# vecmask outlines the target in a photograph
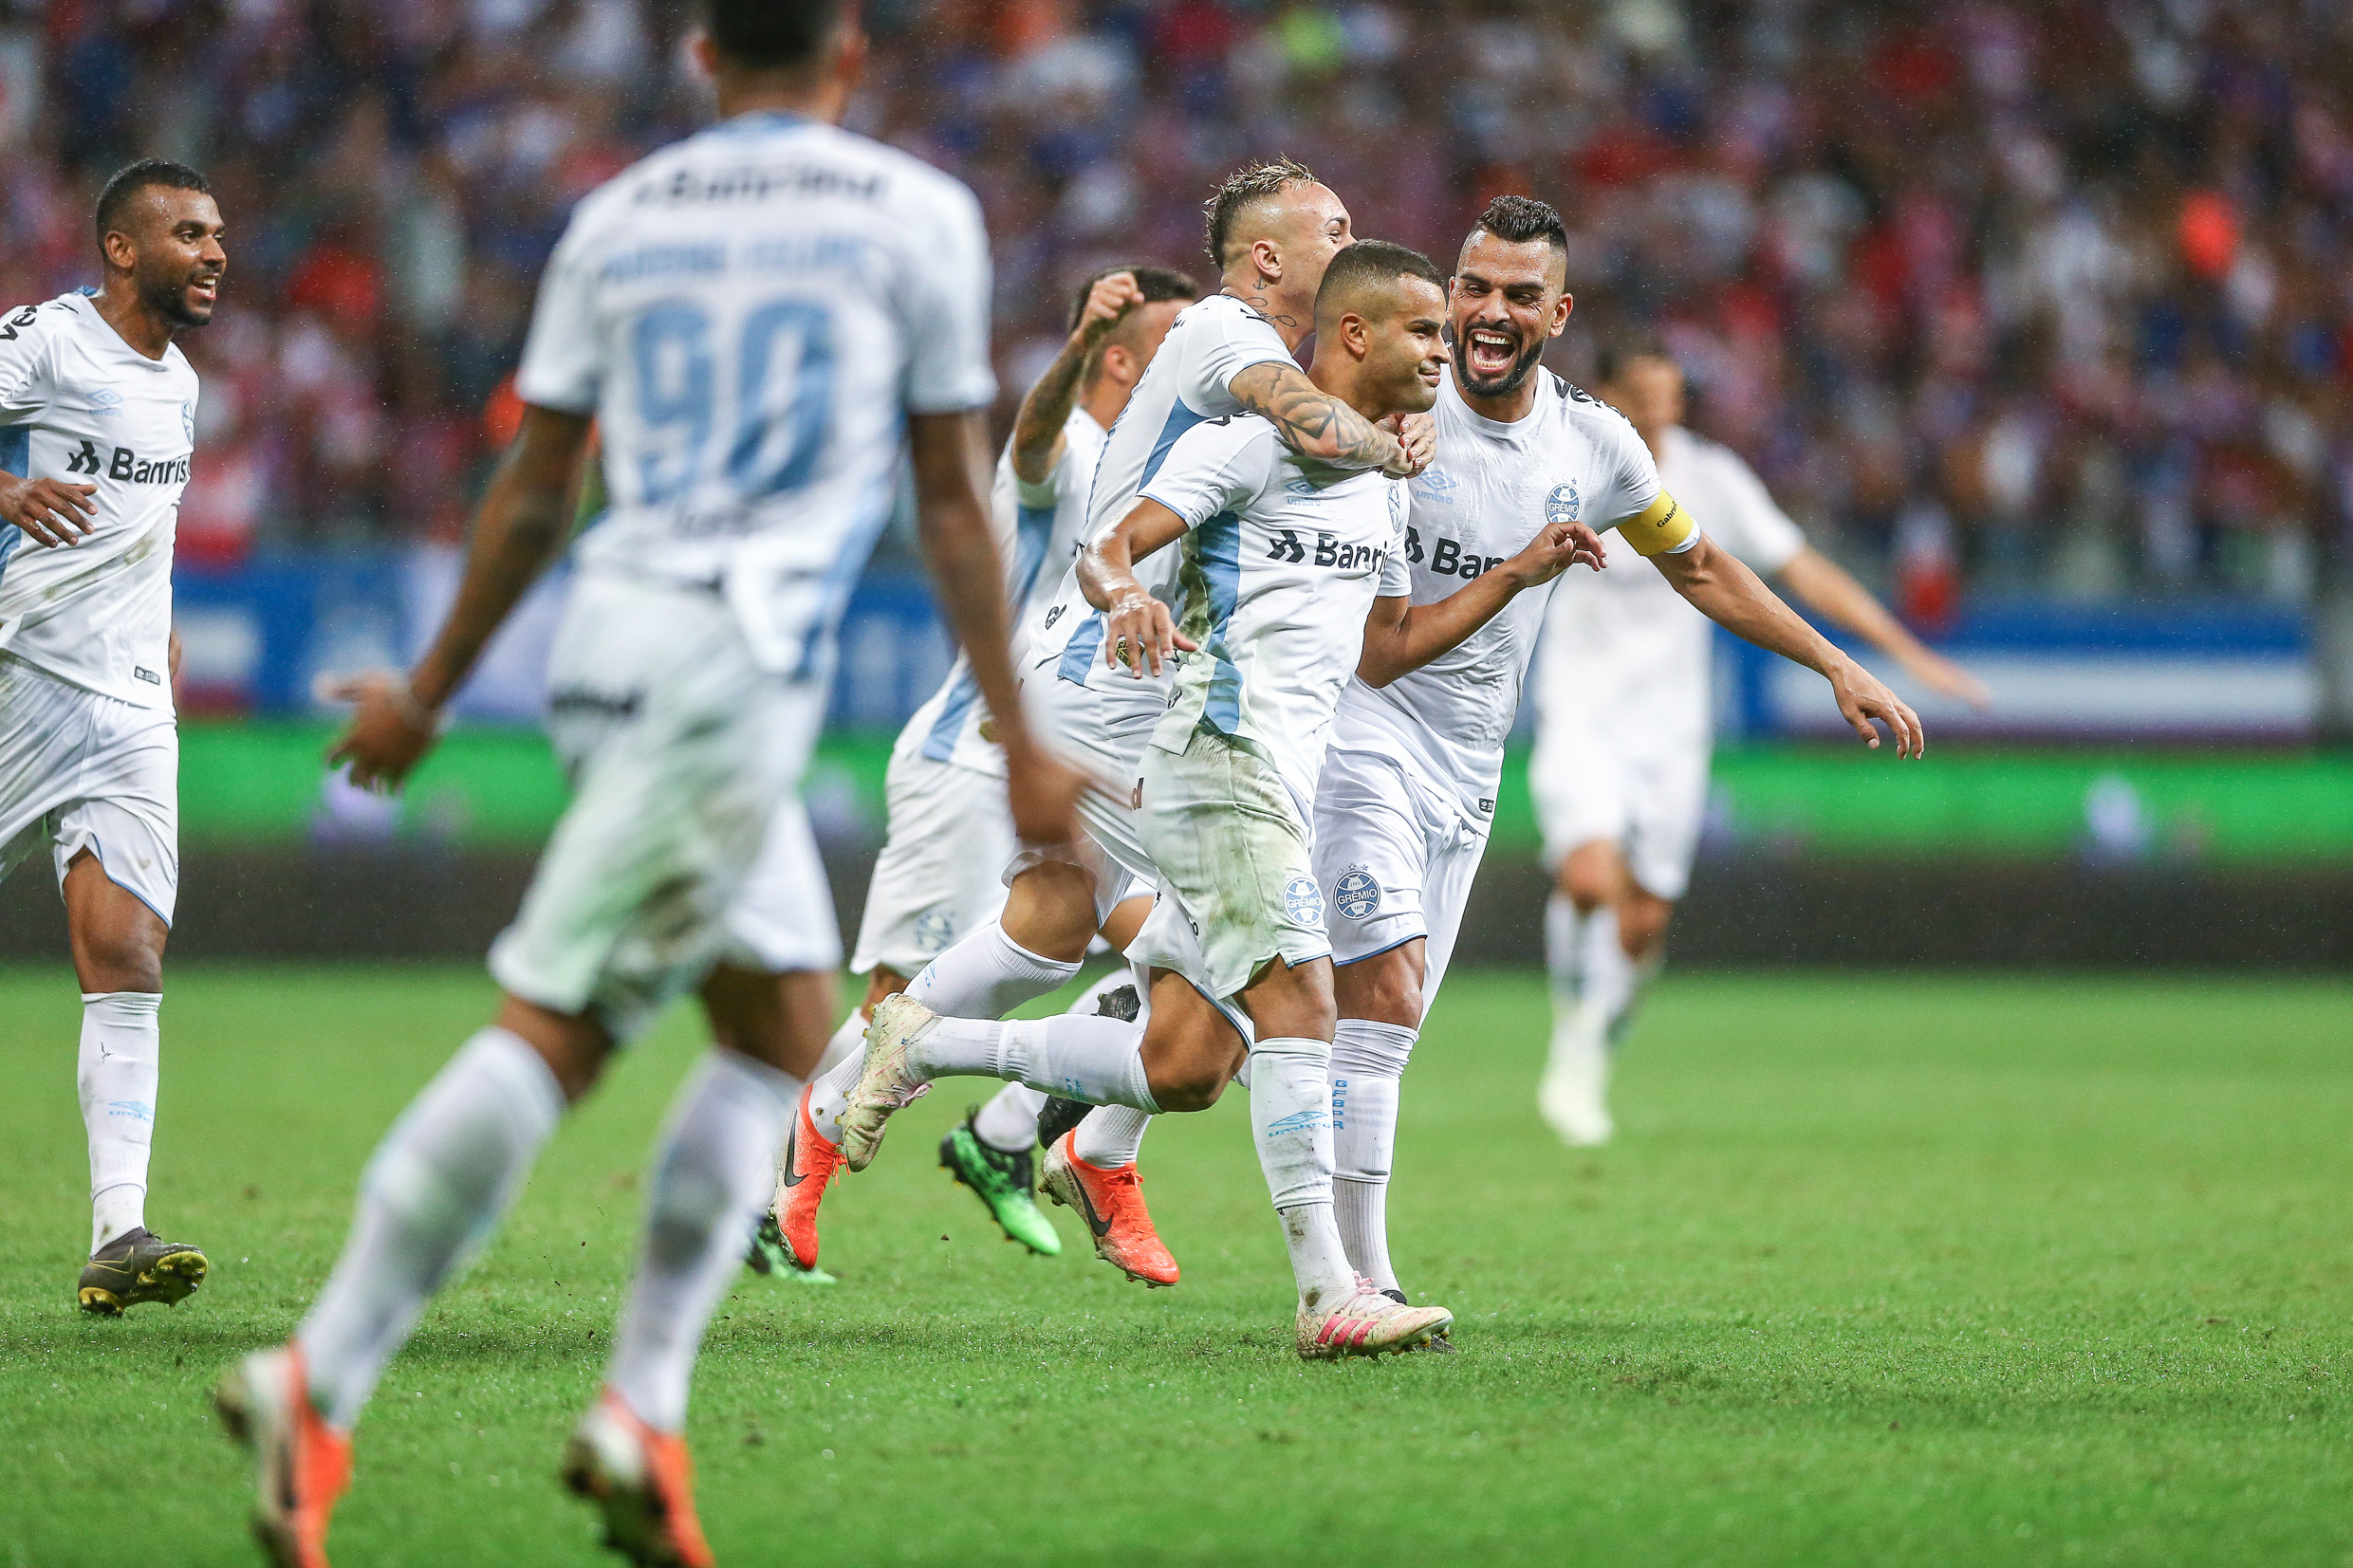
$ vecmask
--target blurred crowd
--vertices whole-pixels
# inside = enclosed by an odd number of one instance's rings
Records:
[[[1575,378],[1602,335],[1633,322],[1663,330],[1693,376],[1697,424],[1744,452],[1813,535],[1933,628],[1972,593],[2100,597],[2201,590],[2300,601],[2344,563],[2353,509],[2353,9],[2340,0],[1966,0],[1936,6],[1815,0],[868,0],[876,62],[852,123],[954,171],[982,194],[996,245],[998,355],[1009,401],[1052,353],[1072,283],[1105,260],[1149,259],[1207,274],[1198,202],[1233,163],[1280,152],[1310,163],[1350,204],[1359,231],[1451,254],[1487,195],[1522,189],[1554,201],[1570,222],[1576,312],[1555,363]],[[270,544],[454,536],[491,441],[540,266],[578,195],[708,112],[680,57],[685,0],[0,0],[0,304],[41,297],[92,278],[87,212],[107,172],[139,153],[185,157],[211,175],[232,229],[233,269],[218,323],[188,342],[206,378],[197,474],[181,525],[190,556],[224,561]]]

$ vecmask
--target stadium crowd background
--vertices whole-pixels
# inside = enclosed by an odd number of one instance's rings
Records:
[[[1702,389],[1697,422],[1748,455],[1808,530],[1933,631],[1971,593],[2104,597],[2199,590],[2301,601],[2346,550],[2353,511],[2353,10],[2328,0],[1892,5],[1824,0],[1286,4],[1277,0],[876,0],[865,9],[877,56],[855,122],[960,175],[982,194],[997,249],[998,359],[1010,403],[1053,348],[1068,283],[1105,259],[1138,258],[1201,268],[1198,195],[1235,161],[1279,150],[1311,164],[1350,202],[1359,230],[1446,255],[1489,194],[1523,188],[1558,203],[1572,222],[1578,312],[1555,362],[1575,377],[1597,329],[1638,319],[1664,330]],[[218,324],[187,343],[205,378],[197,469],[179,527],[184,559],[225,565],[274,545],[454,538],[496,425],[494,397],[517,352],[538,270],[578,195],[699,117],[677,45],[686,6],[624,0],[0,0],[1,299],[34,300],[88,281],[91,197],[108,171],[139,153],[183,157],[209,171],[232,229],[232,273]]]

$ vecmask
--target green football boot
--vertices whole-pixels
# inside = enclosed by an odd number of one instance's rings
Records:
[[[210,1266],[203,1253],[193,1245],[165,1242],[140,1226],[120,1235],[92,1254],[80,1274],[78,1292],[80,1309],[94,1316],[116,1317],[136,1304],[156,1301],[173,1306],[201,1287]]]
[[[1058,1256],[1063,1248],[1058,1234],[1036,1206],[1033,1159],[1029,1152],[1005,1153],[986,1144],[973,1129],[976,1109],[944,1137],[939,1147],[940,1164],[979,1197],[1010,1241],[1017,1241],[1041,1256]]]
[[[745,1260],[748,1267],[760,1274],[787,1282],[817,1285],[830,1285],[838,1282],[838,1278],[819,1267],[801,1268],[785,1243],[774,1213],[765,1213]]]

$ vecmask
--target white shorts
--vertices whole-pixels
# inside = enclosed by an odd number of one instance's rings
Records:
[[[1006,900],[1003,870],[1016,848],[1004,781],[977,770],[909,752],[894,756],[886,775],[888,838],[874,869],[851,965],[852,972],[864,974],[880,965],[911,979],[934,957],[998,915]]]
[[[1308,830],[1299,819],[1290,792],[1270,765],[1222,736],[1196,729],[1181,755],[1152,747],[1144,754],[1139,819],[1143,842],[1159,873],[1160,895],[1128,954],[1131,960],[1179,973],[1213,1002],[1228,1002],[1277,955],[1293,967],[1330,955],[1322,893],[1316,881]]]
[[[823,710],[824,687],[760,670],[736,619],[718,595],[584,573],[577,577],[549,656],[549,735],[574,795],[549,839],[515,920],[492,945],[489,968],[509,993],[564,1014],[589,1012],[619,1041],[639,1032],[671,998],[698,983],[715,962],[739,954],[727,917],[758,859],[772,821],[805,768]],[[806,898],[815,903],[823,878],[811,868]]]
[[[92,692],[0,652],[0,877],[44,843],[49,845],[60,887],[73,859],[86,848],[110,879],[135,895],[169,926],[175,915],[178,874],[177,818],[178,747],[176,718],[170,708],[148,709]]]
[[[1124,899],[1154,889],[1158,874],[1143,842],[1136,807],[1141,787],[1142,757],[1162,708],[1161,701],[1111,702],[1090,688],[1059,678],[1050,665],[1023,678],[1022,695],[1035,732],[1065,761],[1093,777],[1103,788],[1083,792],[1076,810],[1089,843],[1051,848],[1021,847],[1003,872],[1006,882],[1035,864],[1057,861],[1078,864],[1095,876],[1098,925]]]
[[[839,923],[806,809],[798,795],[787,794],[776,809],[756,861],[725,917],[732,950],[728,956],[746,967],[772,973],[837,970],[843,958]]]
[[[1424,1014],[1436,996],[1456,941],[1467,898],[1487,846],[1490,824],[1467,814],[1397,756],[1338,748],[1327,753],[1315,805],[1314,860],[1336,965],[1367,959],[1418,938],[1425,938]]]
[[[1540,727],[1530,764],[1530,789],[1544,837],[1547,863],[1556,867],[1575,847],[1601,839],[1620,845],[1636,884],[1658,898],[1677,901],[1685,894],[1705,812],[1712,747],[1706,735],[1685,741],[1645,740],[1641,745],[1592,729],[1552,723]]]

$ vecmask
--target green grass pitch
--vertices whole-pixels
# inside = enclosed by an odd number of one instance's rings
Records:
[[[1087,1257],[1065,1210],[1063,1259],[1023,1255],[933,1165],[937,1134],[986,1085],[953,1081],[899,1119],[877,1166],[834,1194],[824,1242],[833,1290],[741,1281],[706,1347],[693,1423],[705,1520],[725,1563],[2353,1563],[2348,1441],[2353,988],[2325,982],[1671,977],[1620,1073],[1621,1142],[1596,1154],[1560,1150],[1530,1109],[1547,1013],[1533,977],[1463,972],[1450,987],[1409,1079],[1393,1215],[1409,1283],[1456,1311],[1462,1356],[1303,1367],[1288,1351],[1288,1277],[1238,1105],[1160,1122],[1144,1146],[1149,1192],[1186,1282],[1148,1294]],[[205,1389],[228,1358],[286,1334],[332,1261],[361,1164],[390,1117],[487,1011],[488,983],[467,970],[187,968],[172,978],[153,1220],[211,1250],[213,1282],[185,1306],[89,1322],[70,1305],[86,1220],[69,973],[20,968],[0,981],[0,1568],[109,1562],[247,1563],[245,1473],[211,1420]],[[629,1259],[649,1134],[696,1040],[682,1015],[636,1053],[552,1146],[500,1241],[430,1312],[376,1396],[332,1543],[339,1565],[591,1563],[591,1522],[551,1479],[563,1434],[594,1389]]]

